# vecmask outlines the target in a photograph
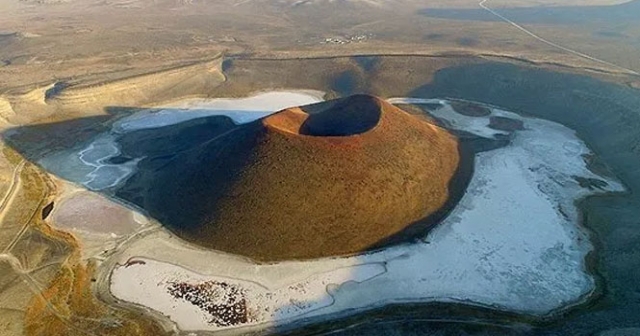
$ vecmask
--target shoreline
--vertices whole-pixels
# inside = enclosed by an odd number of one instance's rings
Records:
[[[609,253],[606,249],[607,244],[606,239],[608,238],[596,229],[604,223],[594,223],[588,217],[580,220],[581,224],[585,227],[590,230],[589,236],[589,240],[595,247],[585,258],[585,263],[589,272],[596,280],[596,288],[602,289],[602,286],[612,286],[610,282],[602,283],[608,278],[613,277],[605,271],[601,272],[601,270],[605,270],[610,267],[607,263],[603,263],[602,259]],[[611,294],[605,290],[588,296],[585,301],[581,303],[577,303],[578,307],[573,307],[567,311],[558,312],[553,314],[560,314],[546,319],[540,319],[530,320],[526,317],[516,317],[517,320],[524,320],[527,324],[532,324],[534,328],[552,325],[548,328],[566,328],[567,325],[571,325],[571,320],[580,320],[584,316],[588,316],[592,303],[597,304],[604,297],[610,297]],[[581,215],[585,212],[583,208],[590,202],[601,203],[606,203],[617,204],[626,200],[637,200],[637,195],[633,192],[635,185],[625,185],[628,191],[622,197],[620,193],[610,194],[606,194],[584,197],[576,201],[576,207],[578,207]],[[586,127],[575,127],[575,124],[588,124],[583,120],[575,119],[577,115],[572,114],[568,119],[561,116],[557,117],[549,118],[549,113],[544,114],[544,112],[542,117],[539,112],[530,113],[523,111],[524,107],[518,105],[520,104],[515,103],[516,107],[511,104],[511,108],[521,112],[525,112],[525,115],[534,115],[547,119],[552,119],[558,121],[558,117],[563,125],[567,125],[583,133]],[[485,101],[491,101],[494,105],[502,106],[506,106],[503,101],[497,100],[490,95],[485,99],[480,98],[479,100],[477,96],[470,95],[467,99]],[[597,221],[606,221],[606,214],[601,214],[600,209],[591,209],[591,212],[595,213],[597,217],[605,216]],[[595,148],[590,144],[591,151],[599,156],[602,154],[602,145],[597,146],[600,148]],[[624,167],[625,163],[621,160],[623,168],[619,168],[620,164],[616,163],[616,175],[620,170],[625,171]],[[447,97],[455,97],[461,94],[454,91],[449,94],[443,95]],[[611,202],[593,201],[603,199],[611,199]],[[569,316],[567,321],[559,321],[564,316]],[[360,318],[368,313],[365,313],[353,318]],[[446,307],[459,305],[457,304],[447,304]],[[631,174],[627,172],[623,175],[627,177]],[[574,120],[570,118],[577,120],[567,123],[567,120]],[[550,111],[559,112],[561,111],[552,109]],[[612,114],[615,118],[617,112]],[[456,312],[452,316],[458,316]],[[608,126],[605,125],[604,129],[606,130]],[[584,309],[579,307],[585,305]],[[384,310],[387,308],[382,308],[379,310]],[[581,136],[582,140],[586,138]],[[340,321],[331,321],[337,323]],[[596,225],[595,229],[592,225]]]
[[[319,319],[325,320],[325,316],[337,316],[345,313],[350,315],[355,313],[359,311],[369,310],[374,308],[371,307],[385,306],[391,304],[397,304],[400,302],[407,303],[416,301],[415,297],[410,299],[408,298],[405,299],[399,298],[396,299],[384,300],[379,302],[361,306],[360,308],[346,308],[348,307],[332,309],[329,310],[335,313],[331,313],[329,312],[322,314],[322,318],[318,316]],[[399,259],[394,259],[405,255],[401,252],[403,248],[407,248],[409,250],[416,248],[409,244],[405,244],[403,245],[397,246],[393,248],[388,248],[391,250],[396,250],[399,252],[395,253],[395,257],[385,256],[386,252],[384,249],[376,253],[366,253],[356,258],[356,259],[363,258],[370,261],[364,263],[374,262],[381,257],[380,261],[384,260],[386,267],[389,267],[389,260],[401,260]],[[130,256],[127,258],[135,257],[139,260],[146,260],[144,259],[151,260],[154,259],[159,260],[163,260],[161,259],[154,258],[147,254],[148,253],[143,252],[146,248],[141,246],[135,249],[124,254],[119,257],[120,260],[126,256]],[[468,299],[463,299],[457,298],[459,299],[452,298],[448,299],[445,297],[441,297],[436,301],[441,302],[448,302],[450,303],[455,302],[459,303],[462,302],[470,300]],[[493,309],[496,309],[496,304],[491,304],[485,305],[481,303],[482,301],[474,302],[474,306],[479,306],[487,308],[490,307]],[[194,266],[190,267],[185,265],[178,260],[173,262],[183,265],[183,266],[175,269],[187,269],[196,270],[192,267]],[[447,231],[446,223],[444,223],[440,226],[436,227],[436,232],[441,231]],[[265,267],[270,268],[277,267],[277,265],[265,265],[261,266],[256,264],[251,264],[251,268],[261,267]],[[560,127],[560,129],[565,129],[555,123],[545,122],[539,120],[536,122],[548,125],[557,125],[552,127]],[[500,131],[490,130],[492,131],[476,130],[482,135],[487,135],[482,132],[492,132],[492,134],[500,134]],[[581,301],[584,297],[589,295],[592,291],[590,290],[580,295],[580,297],[574,300]],[[517,311],[521,314],[529,314],[525,311],[521,311],[518,309],[512,307],[508,308],[511,312]],[[551,310],[543,314],[537,313],[533,314],[536,315],[543,316],[549,314],[554,314],[553,310]],[[429,235],[425,238],[431,241],[426,246],[431,244],[433,236],[437,234],[434,233]],[[315,314],[311,312],[307,312],[301,316],[306,316],[304,320],[311,318],[308,314],[315,315]],[[234,274],[248,274],[238,270],[233,272],[229,273],[229,275]],[[225,276],[223,275],[216,275],[210,274],[212,275],[207,276],[212,279],[215,279],[219,276]],[[580,255],[581,260],[583,260],[584,256],[587,252],[585,249]],[[339,263],[344,263],[351,258],[340,258],[341,262]],[[514,114],[509,114],[505,112],[500,112],[500,115],[512,116]],[[572,306],[576,303],[571,303],[565,302],[563,305],[564,308],[564,304],[568,304],[567,308],[568,307]],[[293,264],[303,264],[307,262],[301,261],[297,261]],[[227,262],[221,261],[216,262],[221,265],[225,265]],[[288,319],[286,319],[281,321],[282,323],[287,324]],[[579,192],[580,196],[581,195],[589,194],[586,192]],[[146,271],[142,274],[145,274],[151,276],[149,272],[150,271]],[[572,147],[567,147],[566,150],[573,151]],[[119,269],[116,265],[116,269],[124,270],[122,265]],[[241,329],[233,329],[236,330],[246,330],[242,326]],[[459,208],[461,205],[464,209],[465,205],[463,204],[459,204]],[[139,250],[137,249],[142,248],[139,252],[135,252],[135,250]],[[526,118],[526,122],[530,122],[532,121]],[[207,259],[213,262],[210,256]],[[155,238],[156,244],[160,242]],[[499,310],[507,309],[506,307],[503,307]],[[614,190],[616,188],[614,182],[613,186]],[[167,245],[163,248],[167,249],[169,245]],[[370,278],[366,281],[370,281],[374,278]],[[180,278],[184,277],[181,274],[179,277]],[[265,326],[261,322],[260,326]],[[327,262],[330,260],[326,260],[322,262]],[[339,307],[341,305],[334,302],[334,304],[338,304]],[[153,249],[157,251],[157,247]],[[111,281],[115,281],[112,277]],[[255,327],[259,329],[263,327],[261,327]],[[157,294],[152,295],[157,297]],[[432,300],[427,299],[427,302]],[[333,269],[335,266],[330,267]],[[479,167],[482,169],[482,165]],[[561,230],[569,229],[565,228]],[[202,251],[201,253],[207,253]],[[400,258],[406,258],[405,256]],[[112,288],[114,286],[112,282]],[[486,153],[491,153],[490,151]],[[494,155],[489,155],[490,157]],[[575,190],[580,190],[579,188]],[[365,261],[360,261],[361,263]],[[202,268],[203,270],[207,268]],[[118,272],[114,274],[119,274]],[[219,281],[218,279],[214,281]],[[497,305],[500,307],[500,304]],[[470,299],[474,301],[476,300]],[[147,258],[151,257],[150,259]]]

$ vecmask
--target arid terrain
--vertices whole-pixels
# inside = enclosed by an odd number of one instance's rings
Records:
[[[640,335],[640,221],[640,133],[640,1],[594,0],[549,1],[475,0],[433,1],[393,0],[0,0],[0,331],[0,335],[177,335],[182,329],[202,335],[244,332],[306,334],[427,334],[446,331],[455,334]],[[405,174],[439,181],[415,199],[394,198],[399,203],[390,210],[367,198],[365,215],[342,213],[349,220],[392,222],[400,216],[405,225],[447,207],[445,223],[408,246],[363,256],[352,255],[387,245],[371,243],[379,232],[367,232],[359,243],[340,231],[306,233],[302,217],[273,216],[262,210],[255,215],[245,209],[279,209],[298,206],[278,194],[297,200],[312,192],[308,178],[326,179],[327,169],[299,163],[333,159],[302,146],[269,142],[231,195],[250,195],[241,205],[232,197],[218,205],[218,215],[229,223],[224,235],[244,237],[241,245],[232,240],[210,247],[264,261],[348,254],[354,258],[323,259],[309,263],[260,264],[184,242],[161,215],[168,206],[159,201],[154,212],[144,202],[142,187],[175,192],[190,173],[162,171],[176,152],[192,166],[206,160],[193,150],[231,129],[271,126],[290,131],[291,124],[278,119],[292,110],[266,117],[276,111],[361,93],[380,96],[387,109],[404,109],[403,118],[437,129],[439,142],[428,154],[437,156],[442,175],[432,176],[401,160],[429,164],[431,156],[412,152],[417,135],[394,129],[376,153],[389,158]],[[269,247],[253,245],[246,229],[277,243],[280,235],[259,224],[290,219],[294,241],[273,258],[261,258]],[[461,160],[472,189],[448,194],[458,155],[450,133],[471,149],[479,165]],[[193,191],[174,202],[173,218],[213,220],[190,209],[191,200],[211,197]],[[492,196],[507,204],[494,209],[505,215],[478,232],[473,210],[492,209]],[[288,169],[266,176],[270,179],[299,178],[299,185],[255,184],[276,164]],[[536,217],[546,218],[548,236],[508,225],[513,222],[535,225]],[[373,167],[344,152],[342,158],[352,173],[362,174]],[[517,199],[533,184],[531,194],[558,201],[555,208]],[[529,292],[515,280],[533,274],[547,277]],[[520,192],[498,194],[501,179],[522,182]],[[215,298],[222,289],[226,302],[196,300],[188,293],[199,292]],[[312,217],[332,206],[297,208]],[[138,171],[166,173],[160,183]],[[230,165],[210,159],[224,156],[216,152],[209,160],[224,172]],[[146,291],[159,299],[150,303],[134,294]],[[142,285],[168,281],[170,291]],[[192,233],[192,239],[219,234],[207,230]],[[471,252],[456,259],[456,246],[466,246]],[[394,267],[411,270],[429,268],[416,275],[397,271]],[[555,136],[561,143],[545,142],[544,130]],[[208,179],[197,188],[205,190],[220,180]],[[498,231],[522,240],[500,241]],[[555,292],[559,297],[551,304],[541,299]],[[475,270],[485,282],[474,282],[469,270]],[[336,196],[317,185],[328,201]],[[254,225],[234,226],[237,221],[255,221]],[[441,264],[434,250],[448,255]],[[523,309],[520,302],[531,302],[532,310]],[[490,269],[520,271],[512,275]],[[329,239],[342,242],[332,248]],[[204,316],[202,321],[184,316]],[[527,245],[533,239],[543,245]]]

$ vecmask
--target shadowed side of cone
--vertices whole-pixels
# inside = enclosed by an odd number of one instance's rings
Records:
[[[264,119],[248,124],[236,126],[217,138],[177,155],[153,172],[153,181],[144,192],[144,207],[180,236],[201,246],[250,257],[259,261],[313,258],[351,254],[366,250],[389,237],[396,235],[418,221],[440,211],[449,198],[449,184],[456,176],[460,155],[456,138],[444,130],[373,96],[358,95],[324,103],[286,109]]]
[[[310,258],[349,254],[361,251],[381,240],[402,231],[406,226],[436,211],[446,202],[448,195],[447,187],[456,170],[459,159],[456,140],[445,131],[416,118],[377,98],[368,96],[355,96],[331,104],[329,109],[305,116],[298,108],[285,110],[263,120],[268,129],[255,148],[255,160],[245,167],[226,195],[221,198],[213,210],[210,224],[199,226],[198,236],[207,238],[206,246],[266,261],[297,258]]]

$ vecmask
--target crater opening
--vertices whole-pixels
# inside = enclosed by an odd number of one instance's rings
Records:
[[[373,128],[379,123],[381,116],[381,105],[379,100],[375,97],[367,95],[356,95],[346,99],[340,100],[331,106],[317,113],[310,113],[299,129],[299,134],[314,136],[348,136],[363,133]]]
[[[345,137],[364,133],[374,128],[380,121],[382,114],[382,104],[378,98],[368,95],[357,95],[331,102],[326,102],[310,105],[300,108],[291,108],[280,112],[265,119],[265,125],[280,130],[295,134],[324,137]]]

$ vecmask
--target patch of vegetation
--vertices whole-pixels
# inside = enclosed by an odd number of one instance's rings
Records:
[[[52,282],[43,292],[33,298],[25,317],[25,327],[27,335],[112,335],[116,336],[155,335],[162,335],[166,334],[157,324],[132,312],[118,310],[108,307],[97,300],[91,290],[91,280],[95,271],[96,265],[90,262],[86,266],[76,257],[63,265]]]
[[[156,324],[149,319],[128,311],[120,310],[109,307],[97,300],[91,290],[91,281],[96,265],[90,262],[86,264],[81,260],[80,247],[72,234],[53,229],[38,216],[52,199],[55,192],[53,186],[34,164],[27,163],[20,175],[22,187],[18,189],[20,206],[12,206],[9,219],[16,222],[15,243],[10,251],[19,261],[22,267],[37,268],[43,265],[61,265],[57,274],[42,292],[34,295],[30,301],[24,316],[25,335],[163,335],[164,331]]]

